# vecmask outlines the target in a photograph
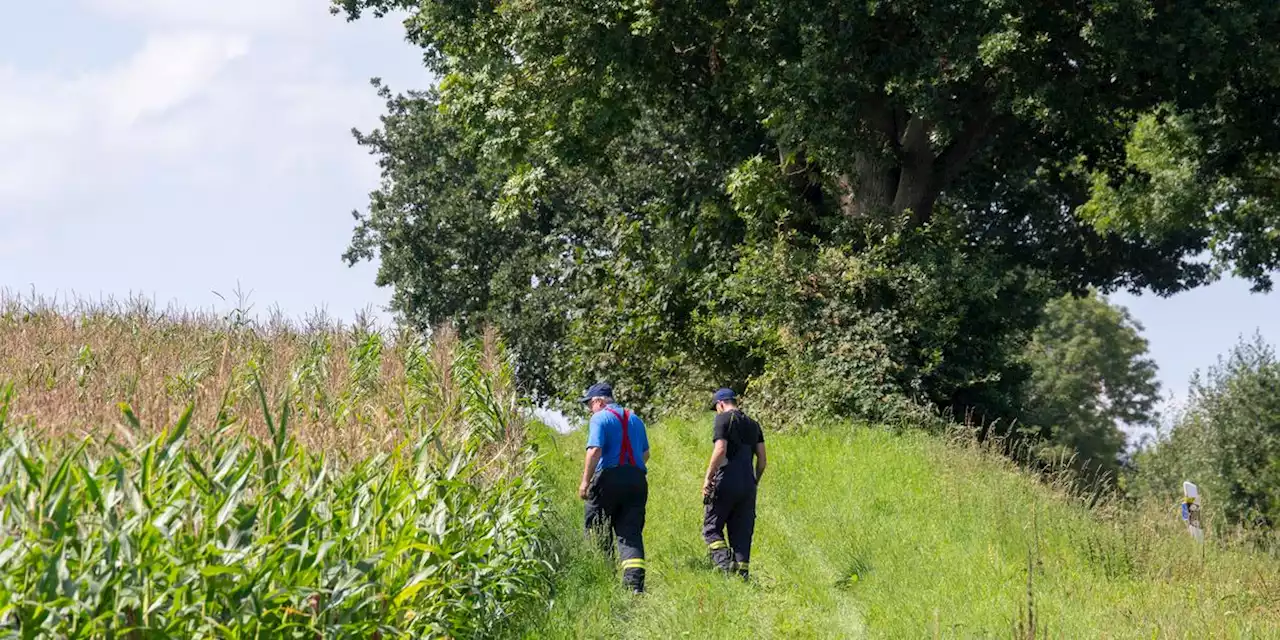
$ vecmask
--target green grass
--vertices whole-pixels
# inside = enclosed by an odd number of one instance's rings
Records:
[[[650,569],[647,594],[637,599],[621,591],[611,567],[580,541],[582,506],[574,493],[581,468],[583,433],[539,436],[554,514],[550,524],[561,550],[561,566],[550,607],[526,632],[529,638],[706,638],[1029,637],[1027,617],[1033,611],[1036,637],[1280,637],[1280,580],[1274,560],[1209,546],[1201,550],[1183,533],[1173,508],[1153,515],[1094,511],[1026,476],[998,457],[920,433],[894,434],[882,430],[850,427],[803,435],[768,435],[770,465],[761,489],[751,585],[711,574],[700,535],[700,481],[709,450],[710,416],[695,421],[675,420],[651,427],[650,499],[645,537]],[[1028,561],[1034,568],[1028,605]]]

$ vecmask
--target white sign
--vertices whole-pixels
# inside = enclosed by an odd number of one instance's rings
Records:
[[[1203,543],[1203,531],[1201,526],[1200,513],[1201,508],[1198,502],[1199,495],[1197,485],[1185,480],[1183,485],[1184,497],[1181,509],[1182,518],[1187,525],[1189,533],[1199,542]]]

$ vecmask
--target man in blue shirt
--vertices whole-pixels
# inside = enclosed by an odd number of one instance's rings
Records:
[[[636,593],[643,593],[645,573],[643,534],[648,489],[646,465],[650,452],[644,423],[638,416],[616,404],[610,384],[592,385],[579,400],[592,411],[582,478],[578,493],[585,502],[585,524],[588,534],[597,534],[606,553],[612,556],[615,548],[609,537],[615,537],[623,571],[623,582]]]

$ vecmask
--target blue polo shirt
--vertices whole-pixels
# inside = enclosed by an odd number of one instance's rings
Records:
[[[603,410],[593,414],[590,420],[587,447],[601,447],[602,456],[597,466],[597,471],[618,465],[621,452],[622,434],[622,423],[611,411]],[[650,450],[644,422],[632,412],[628,418],[628,433],[636,464],[642,470],[646,469],[643,458],[643,453]],[[608,405],[620,414],[624,412],[623,408],[616,404]]]

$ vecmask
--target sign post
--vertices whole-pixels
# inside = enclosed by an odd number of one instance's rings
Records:
[[[1184,497],[1181,509],[1182,518],[1187,525],[1189,533],[1199,542],[1203,543],[1203,532],[1200,517],[1200,506],[1198,502],[1198,489],[1196,485],[1188,481],[1184,481],[1183,487],[1184,491]]]

